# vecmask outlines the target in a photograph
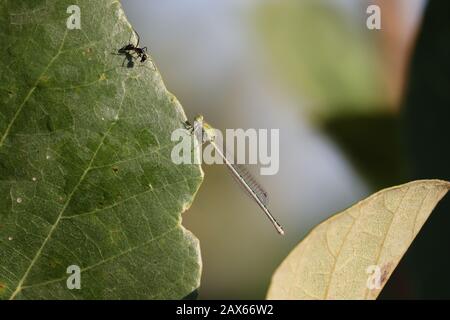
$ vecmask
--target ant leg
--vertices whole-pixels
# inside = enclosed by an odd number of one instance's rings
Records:
[[[134,64],[133,60],[133,56],[129,53],[127,53],[129,52],[125,53],[125,57],[122,63],[122,68],[124,65],[125,61],[127,61],[127,68],[133,68]]]

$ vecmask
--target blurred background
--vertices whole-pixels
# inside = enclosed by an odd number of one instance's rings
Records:
[[[198,291],[198,299],[264,299],[274,270],[299,241],[318,223],[379,189],[419,178],[438,178],[450,180],[448,141],[449,133],[443,121],[449,120],[449,67],[450,48],[448,44],[450,10],[445,1],[405,0],[214,0],[175,1],[121,0],[126,14],[141,37],[141,46],[146,45],[168,88],[180,100],[189,119],[200,113],[216,128],[280,128],[280,172],[273,176],[258,176],[258,181],[268,190],[270,210],[286,228],[285,238],[278,235],[257,207],[236,184],[224,166],[203,166],[205,178],[192,206],[183,216],[183,224],[200,239],[203,262],[202,286]],[[449,201],[444,201],[433,214],[383,291],[381,298],[450,298],[449,232],[445,228],[450,225]],[[367,30],[367,8],[371,3],[381,6],[382,30]],[[250,166],[250,172],[258,173],[258,166]]]

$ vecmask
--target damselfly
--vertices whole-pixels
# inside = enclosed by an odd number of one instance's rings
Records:
[[[284,235],[284,231],[282,227],[271,214],[267,207],[267,201],[268,199],[266,191],[261,187],[247,170],[241,165],[235,164],[233,152],[229,150],[225,150],[223,142],[221,140],[221,136],[216,134],[216,130],[203,120],[203,116],[200,115],[195,118],[194,125],[192,125],[188,122],[186,122],[186,126],[195,136],[200,143],[210,143],[218,154],[223,160],[227,167],[238,182],[262,210],[273,225],[279,234]]]

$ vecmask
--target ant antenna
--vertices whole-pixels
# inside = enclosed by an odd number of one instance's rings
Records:
[[[135,31],[134,27],[132,27],[134,33],[136,34],[137,38],[137,43],[135,47],[139,47],[140,40],[140,36],[136,30]]]

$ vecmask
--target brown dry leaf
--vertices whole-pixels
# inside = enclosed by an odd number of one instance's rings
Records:
[[[450,188],[450,182],[438,180],[419,180],[380,191],[318,225],[288,256],[274,274],[267,296],[268,299],[376,299],[395,268],[436,205]]]

